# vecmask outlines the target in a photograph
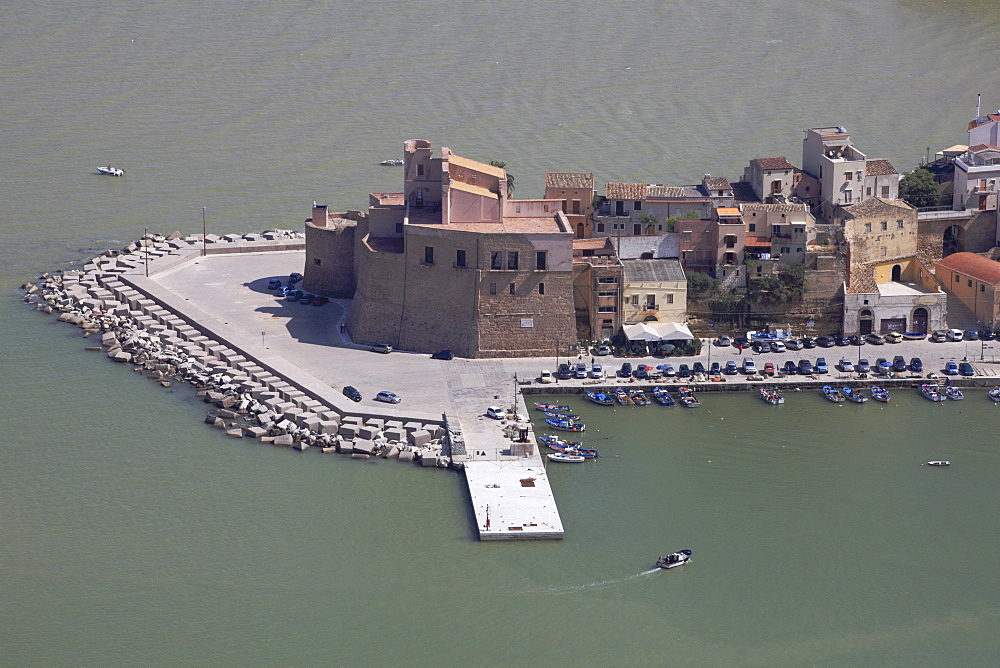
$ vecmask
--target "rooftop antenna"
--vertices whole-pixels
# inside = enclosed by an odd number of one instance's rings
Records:
[[[976,119],[978,119],[980,115],[981,96],[981,92],[980,94],[977,94],[977,102],[976,115]]]

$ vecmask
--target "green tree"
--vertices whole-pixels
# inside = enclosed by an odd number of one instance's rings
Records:
[[[939,205],[940,197],[939,187],[933,175],[927,168],[919,167],[902,177],[899,184],[899,197],[914,207],[927,207]]]
[[[645,234],[655,234],[658,223],[659,222],[655,215],[649,214],[644,214],[639,216],[640,223],[644,226]]]
[[[704,273],[698,272],[690,272],[687,277],[687,286],[689,296],[696,298],[702,297],[710,294],[715,291],[719,284],[718,280]]]
[[[504,169],[507,179],[507,194],[508,198],[512,196],[515,188],[514,182],[514,178],[506,169],[506,162],[491,160],[489,164],[492,166]]]

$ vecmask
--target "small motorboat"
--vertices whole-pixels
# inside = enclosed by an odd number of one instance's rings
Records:
[[[926,465],[930,466],[943,467],[950,466],[950,460],[933,460],[926,462]]]
[[[675,405],[675,401],[667,390],[655,386],[652,391],[653,399],[662,406],[671,406]]]
[[[950,386],[945,387],[945,394],[947,398],[953,400],[958,401],[964,399],[964,395],[958,387]]]
[[[379,164],[383,166],[400,166],[404,165],[404,159],[388,159],[380,162]]]
[[[581,419],[581,415],[574,414],[551,411],[543,411],[543,415],[547,417],[558,419],[562,419],[577,420]]]
[[[855,403],[862,404],[869,400],[868,399],[859,388],[845,387],[840,389],[841,393],[847,400]]]
[[[582,432],[585,428],[585,424],[566,419],[549,418],[545,418],[545,423],[554,429],[573,432]]]
[[[646,395],[643,390],[639,389],[634,389],[629,391],[630,398],[635,405],[643,406],[648,405],[652,402],[650,400]]]
[[[872,386],[870,389],[871,394],[871,398],[879,402],[888,403],[891,397],[887,390],[881,386]]]
[[[762,400],[770,404],[775,405],[784,404],[784,399],[774,388],[762,387],[759,390],[759,394]]]
[[[554,453],[548,453],[547,458],[551,461],[569,463],[577,463],[584,462],[586,458],[579,455],[567,454],[563,452],[556,452]]]
[[[844,397],[836,387],[828,385],[823,385],[822,391],[825,398],[834,403],[840,403],[844,401]]]
[[[552,403],[534,402],[534,407],[538,410],[542,411],[561,412],[570,411],[570,406],[551,404]]]
[[[701,406],[700,400],[697,397],[693,389],[686,387],[678,387],[679,400],[684,407],[695,408]]]
[[[556,435],[547,435],[545,436],[539,436],[538,440],[547,446],[553,449],[563,449],[567,447],[578,448],[582,447],[582,442],[570,442],[563,439]]]
[[[633,403],[631,398],[628,392],[622,388],[618,387],[620,388],[615,388],[615,395],[617,400],[619,404],[624,405],[630,405]]]
[[[125,171],[122,169],[115,168],[109,164],[107,167],[97,167],[97,171],[102,174],[114,176],[118,177],[124,175]]]
[[[660,558],[656,562],[656,567],[663,569],[672,569],[683,565],[689,562],[693,551],[685,549]]]
[[[1000,387],[998,387],[988,391],[988,396],[992,401],[996,402],[1000,402]]]
[[[584,393],[588,399],[594,403],[601,405],[613,405],[615,400],[613,396],[600,392],[588,391]]]
[[[578,442],[569,442],[562,441],[547,443],[547,447],[556,451],[579,456],[586,458],[598,458],[598,451],[594,449],[587,449],[580,447],[582,444]]]
[[[929,400],[936,402],[942,402],[946,400],[946,397],[940,391],[938,385],[930,383],[924,383],[926,384],[921,384],[920,389],[922,395]]]

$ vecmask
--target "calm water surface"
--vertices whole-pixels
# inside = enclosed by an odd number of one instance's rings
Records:
[[[7,664],[400,664],[993,665],[1000,648],[1000,586],[996,577],[1000,410],[973,392],[962,404],[933,405],[908,392],[888,406],[834,406],[809,393],[772,408],[749,395],[707,396],[702,409],[605,410],[577,402],[601,460],[550,471],[568,536],[560,543],[494,545],[476,542],[462,479],[453,473],[289,452],[229,438],[201,424],[204,408],[184,387],[170,392],[84,348],[78,331],[27,310],[15,287],[45,271],[72,266],[150,230],[200,232],[202,206],[214,233],[301,226],[314,198],[337,208],[362,208],[369,192],[399,189],[399,171],[376,166],[415,136],[475,159],[507,161],[522,197],[540,196],[545,171],[594,171],[598,181],[696,182],[704,172],[736,178],[750,158],[783,154],[798,163],[802,128],[843,123],[862,150],[909,170],[925,152],[961,142],[979,91],[988,110],[1000,107],[1000,16],[974,1],[747,2],[455,3],[255,2],[64,3],[11,0],[0,5],[0,76],[4,158],[0,163],[2,471],[0,562],[0,653]],[[656,555],[684,547],[695,550],[694,563],[673,573],[649,572]],[[95,176],[95,167],[111,162],[128,170],[121,180]],[[951,458],[951,469],[928,469],[921,462]]]

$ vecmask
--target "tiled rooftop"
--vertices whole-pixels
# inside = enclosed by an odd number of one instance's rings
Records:
[[[988,114],[985,116],[980,118],[974,119],[968,124],[968,129],[971,130],[979,126],[992,121],[996,121],[1000,122],[1000,111],[996,114]]]
[[[650,184],[632,183],[606,183],[606,198],[616,200],[641,200],[645,198]]]
[[[896,174],[898,173],[889,160],[885,159],[875,159],[866,161],[866,176],[889,175]]]
[[[497,223],[490,222],[470,223],[450,223],[446,229],[452,230],[485,233],[539,234],[569,232],[561,227],[554,216],[548,217],[528,217],[506,218],[501,222]]]
[[[913,208],[901,200],[886,200],[879,197],[872,197],[861,202],[844,207],[843,211],[854,217],[865,215],[879,210],[886,206],[909,210]]]
[[[590,189],[594,188],[594,173],[546,173],[546,187],[561,188],[577,188]]]
[[[506,178],[506,173],[504,169],[488,164],[466,158],[453,154],[451,154],[448,159],[449,163],[485,174],[489,174],[498,178]]]
[[[807,208],[805,204],[792,204],[788,203],[780,204],[772,204],[756,202],[744,202],[739,206],[743,212],[752,211],[777,212],[784,213],[805,211]]]
[[[731,188],[729,181],[724,177],[709,177],[704,180],[705,186],[711,190],[726,190]]]
[[[625,281],[629,283],[667,281],[680,281],[685,279],[685,273],[679,261],[674,259],[637,259],[633,260],[623,260]]]
[[[1000,263],[977,254],[968,252],[960,252],[949,255],[937,262],[936,268],[943,268],[972,277],[985,283],[995,285],[1000,283]]]
[[[757,158],[753,161],[758,164],[759,168],[763,170],[771,170],[794,169],[793,165],[783,156],[778,157],[773,157]]]

